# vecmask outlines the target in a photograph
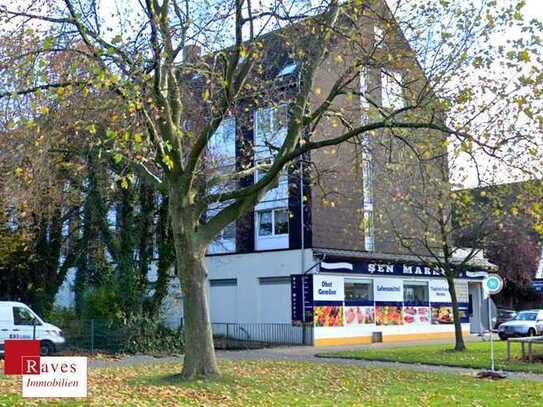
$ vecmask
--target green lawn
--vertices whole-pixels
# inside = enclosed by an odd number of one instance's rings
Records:
[[[489,352],[490,346],[489,342],[474,342],[466,344],[467,350],[463,352],[453,352],[453,344],[441,345],[400,346],[395,348],[370,348],[353,351],[347,351],[331,353],[323,353],[319,356],[398,362],[453,366],[485,369],[489,367]],[[543,373],[543,362],[528,363],[522,361],[520,344],[512,343],[512,360],[508,363],[505,342],[494,342],[496,368],[508,371],[517,371],[539,373]],[[543,351],[543,346],[535,345],[534,350],[541,359]]]
[[[364,368],[351,366],[294,362],[253,361],[249,362],[221,361],[223,376],[216,380],[183,382],[175,376],[181,366],[173,364],[161,364],[123,368],[89,370],[89,383],[90,397],[85,401],[54,401],[22,400],[19,395],[20,389],[20,378],[0,376],[0,406],[17,406],[40,405],[71,406],[87,405],[106,406],[173,406],[178,405],[223,406],[290,406],[441,406],[501,406],[540,405],[543,398],[543,383],[509,380],[497,381],[481,380],[470,377],[445,374],[436,374],[393,369]]]

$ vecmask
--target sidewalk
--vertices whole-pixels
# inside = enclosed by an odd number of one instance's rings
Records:
[[[218,359],[237,361],[265,360],[276,361],[294,361],[321,364],[329,364],[404,370],[420,372],[443,373],[474,376],[481,370],[466,368],[392,362],[372,361],[337,358],[322,358],[315,356],[319,353],[361,349],[369,347],[378,348],[385,348],[414,345],[422,343],[409,341],[401,343],[385,343],[368,345],[346,346],[312,347],[308,346],[282,347],[263,349],[232,351],[217,351]],[[134,355],[115,360],[109,359],[100,360],[92,358],[89,362],[89,367],[94,368],[119,367],[146,364],[165,363],[182,363],[184,356],[155,357],[147,355]],[[543,382],[543,375],[518,372],[511,372],[506,375],[509,379],[525,380]],[[424,341],[425,345],[450,343],[450,341],[437,340],[439,341]],[[465,342],[474,342],[482,340],[477,337],[467,337]]]

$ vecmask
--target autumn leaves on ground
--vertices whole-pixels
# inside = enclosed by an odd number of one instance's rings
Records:
[[[418,373],[402,370],[353,367],[310,363],[258,361],[221,361],[220,366],[224,375],[214,380],[184,382],[176,374],[181,371],[179,364],[158,364],[130,367],[89,370],[89,398],[85,400],[25,400],[20,397],[20,378],[0,376],[0,406],[55,405],[70,406],[87,405],[104,406],[111,405],[142,406],[207,405],[248,405],[300,405],[338,406],[349,405],[378,406],[498,406],[539,405],[543,397],[543,383],[508,380],[495,382],[445,374]]]

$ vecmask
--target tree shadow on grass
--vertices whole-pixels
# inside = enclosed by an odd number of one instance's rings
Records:
[[[199,387],[222,386],[234,384],[235,378],[229,375],[224,375],[224,374],[211,377],[197,377],[189,379],[185,379],[181,374],[156,374],[154,375],[139,377],[128,381],[128,385],[140,385],[163,386],[176,386]]]

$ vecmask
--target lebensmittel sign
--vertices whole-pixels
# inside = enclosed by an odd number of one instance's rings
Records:
[[[403,302],[403,287],[402,280],[398,279],[384,278],[381,279],[377,278],[374,281],[374,294],[375,301],[384,302]]]
[[[313,275],[313,297],[314,301],[344,301],[344,281],[343,277],[333,276]]]

